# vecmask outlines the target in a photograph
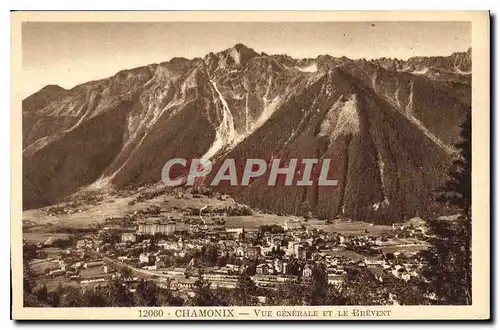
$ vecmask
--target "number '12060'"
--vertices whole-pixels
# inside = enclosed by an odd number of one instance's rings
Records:
[[[162,317],[163,315],[163,310],[153,309],[150,309],[146,310],[139,310],[139,317],[143,318]]]

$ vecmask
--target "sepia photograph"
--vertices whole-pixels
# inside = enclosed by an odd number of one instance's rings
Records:
[[[489,12],[271,12],[106,12],[12,12],[12,282],[14,318],[217,319],[335,319],[475,318],[489,319],[490,216],[489,191]]]

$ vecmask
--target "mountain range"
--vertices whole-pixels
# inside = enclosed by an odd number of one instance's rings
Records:
[[[444,57],[416,57],[405,60],[383,58],[374,60],[339,58],[326,55],[305,59],[296,59],[286,55],[269,55],[240,44],[231,48],[194,59],[174,58],[167,62],[121,71],[109,78],[88,82],[67,90],[54,84],[45,87],[22,101],[23,133],[23,208],[30,209],[51,205],[83,188],[97,189],[108,187],[142,186],[160,181],[161,170],[166,161],[173,158],[207,158],[219,164],[226,158],[234,158],[239,162],[249,158],[273,159],[308,158],[332,158],[330,177],[340,180],[338,187],[267,186],[266,178],[258,178],[248,187],[221,185],[216,188],[231,195],[238,201],[260,209],[291,214],[311,213],[326,218],[342,214],[360,220],[399,219],[425,213],[430,207],[429,193],[442,183],[456,151],[452,148],[459,138],[459,127],[471,105],[471,49]]]

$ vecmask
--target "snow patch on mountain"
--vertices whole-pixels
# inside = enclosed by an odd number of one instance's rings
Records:
[[[311,65],[304,67],[294,67],[297,69],[302,72],[312,73],[316,73],[318,70],[317,64],[316,63],[312,63]]]
[[[264,104],[262,111],[260,115],[255,122],[250,124],[250,128],[247,134],[249,135],[259,128],[269,119],[279,106],[282,100],[278,95],[270,100],[269,101],[269,96],[271,89],[273,81],[272,77],[270,77],[267,84],[266,91],[262,98]]]
[[[253,132],[257,129],[261,127],[272,115],[278,107],[280,104],[280,99],[281,98],[277,97],[270,101],[270,102],[266,101],[261,114],[257,120],[253,123],[251,125],[251,132]]]
[[[339,135],[344,134],[357,134],[360,130],[360,124],[359,117],[357,109],[357,97],[354,93],[347,102],[343,103],[333,134],[334,141]]]
[[[356,94],[352,94],[349,99],[344,101],[341,96],[327,112],[324,119],[321,124],[320,129],[319,136],[329,137],[330,141],[335,141],[340,135],[357,134],[360,130],[359,116],[357,110],[357,99]]]
[[[221,114],[222,117],[220,125],[216,129],[216,135],[214,140],[212,144],[206,153],[201,158],[202,162],[210,159],[223,149],[229,149],[233,147],[237,144],[240,140],[234,126],[234,121],[233,116],[229,108],[227,103],[222,94],[217,87],[215,81],[211,80],[210,81],[222,105]]]
[[[454,71],[455,73],[463,75],[469,75],[472,73],[469,71],[464,71],[457,67],[456,67]]]
[[[376,211],[382,208],[390,205],[389,201],[388,201],[385,189],[386,185],[385,180],[385,163],[382,158],[380,153],[377,149],[377,161],[378,165],[381,184],[382,193],[384,198],[383,201],[377,202],[372,205],[372,209]]]
[[[425,67],[419,70],[416,70],[410,73],[417,75],[422,75],[426,74],[429,70],[429,68]]]

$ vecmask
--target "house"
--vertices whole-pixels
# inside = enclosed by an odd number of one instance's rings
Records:
[[[196,278],[179,278],[174,281],[173,281],[171,285],[172,287],[177,289],[178,290],[189,290],[193,289],[197,280]]]
[[[282,261],[278,259],[274,259],[274,265],[273,263],[274,269],[274,271],[279,274],[285,273],[284,272],[284,267],[285,267],[283,262]]]
[[[186,268],[182,268],[178,267],[180,268],[175,268],[172,270],[167,271],[167,274],[172,275],[185,275],[186,271]]]
[[[368,259],[366,256],[364,259],[364,264],[368,266],[382,265],[385,264],[385,260],[381,259]]]
[[[225,232],[225,225],[223,224],[219,224],[216,223],[212,224],[207,224],[205,230],[209,232],[210,233],[220,233]]]
[[[327,279],[328,277],[328,284],[339,286],[346,282],[346,274],[339,275],[337,274],[328,274]]]
[[[339,268],[338,268],[328,268],[327,270],[328,274],[335,275],[343,275],[348,273],[343,269]]]
[[[219,258],[223,256],[228,254],[228,250],[225,245],[220,245],[219,247],[218,245],[217,252],[217,257],[219,257]]]
[[[294,245],[294,254],[297,259],[307,259],[307,250],[303,245],[299,244],[298,245]]]
[[[66,274],[66,270],[62,269],[60,269],[56,270],[50,271],[48,275],[51,276],[57,276],[64,275]]]
[[[149,253],[141,253],[139,256],[139,263],[148,263],[150,262]]]
[[[158,233],[165,234],[169,235],[174,233],[176,228],[175,220],[169,219],[152,217],[145,220],[139,221],[138,227],[137,234],[142,235],[154,235]]]
[[[83,263],[81,262],[77,262],[73,264],[72,268],[74,269],[78,269],[82,267],[83,267]]]
[[[393,223],[392,225],[392,229],[396,231],[397,230],[403,230],[405,226],[403,225],[405,224],[397,223]]]
[[[89,268],[98,267],[102,267],[104,264],[105,263],[101,260],[102,261],[88,262],[83,265],[83,268]]]
[[[63,260],[59,260],[59,269],[66,270],[68,270],[70,268],[68,264],[66,264]]]
[[[241,266],[232,264],[228,264],[224,267],[226,268],[228,273],[233,274],[238,274],[242,273],[243,270]]]
[[[177,244],[177,248],[178,250],[182,250],[186,247],[185,246],[184,240],[182,236],[180,236],[178,241]]]
[[[267,264],[263,263],[258,265],[257,265],[256,269],[256,273],[260,275],[264,275],[269,274],[269,266]]]
[[[407,282],[408,281],[411,279],[411,275],[408,273],[404,273],[402,274],[401,275],[401,279],[402,279]]]
[[[107,281],[103,278],[92,278],[94,279],[89,279],[80,281],[80,284],[85,285],[83,284],[87,284],[99,282],[103,282]]]
[[[251,277],[252,280],[257,286],[262,287],[276,288],[277,287],[283,285],[288,282],[297,281],[297,276],[285,275],[262,275],[258,274]]]
[[[301,224],[299,220],[295,220],[291,219],[285,222],[285,227],[284,225],[285,231],[290,231],[294,230],[299,229],[301,228]]]
[[[204,274],[203,277],[206,280],[210,282],[234,282],[234,284],[238,281],[239,277],[239,275],[220,274],[218,273],[211,273],[207,274]],[[235,287],[235,286],[236,285],[232,286]]]
[[[287,274],[289,270],[289,263],[287,262],[283,262],[283,267],[282,272],[283,274]]]
[[[168,256],[164,255],[157,255],[155,259],[155,263],[156,269],[165,268],[167,264]]]
[[[135,243],[136,241],[136,234],[131,232],[123,232],[121,235],[121,242],[128,242]]]
[[[190,228],[190,232],[196,233],[200,232],[200,228],[199,225],[193,224],[192,224],[188,227]]]
[[[404,267],[400,265],[395,265],[391,272],[394,276],[398,278],[402,278],[406,271],[405,267]]]
[[[423,234],[423,235],[427,234],[428,230],[428,228],[424,226],[420,226],[420,227],[414,229],[414,232],[419,234]]]
[[[225,229],[227,233],[231,234],[232,235],[234,239],[243,238],[244,238],[245,232],[244,228],[242,227],[226,227]]]
[[[236,249],[236,255],[239,257],[243,257],[245,256],[245,252],[246,248],[243,246],[238,246]]]
[[[357,266],[361,268],[367,267],[367,266],[364,262],[360,260],[360,261],[357,262]]]
[[[247,248],[245,252],[246,257],[250,258],[254,258],[258,257],[261,253],[261,248],[258,246],[251,246]]]
[[[276,275],[277,281],[280,282],[294,282],[298,281],[298,276],[294,275],[284,275],[280,274],[282,275]]]
[[[312,277],[313,270],[311,265],[310,264],[306,264],[302,271],[302,276],[308,278]]]
[[[80,249],[86,246],[86,242],[83,238],[82,240],[77,240],[76,244],[76,248],[79,249]]]
[[[383,268],[379,266],[370,266],[366,269],[368,269],[378,281],[383,282],[386,275],[386,274]]]
[[[271,246],[263,246],[265,247],[261,247],[261,251],[262,255],[266,256],[266,255],[270,254],[273,250],[273,247]]]

